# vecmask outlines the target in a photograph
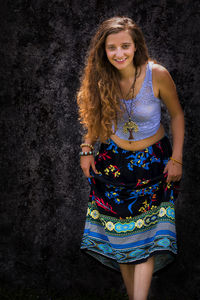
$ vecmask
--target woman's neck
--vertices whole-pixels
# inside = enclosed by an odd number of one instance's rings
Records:
[[[132,79],[135,75],[135,73],[136,69],[134,65],[132,65],[127,68],[123,70],[119,70],[118,73],[119,71],[119,77],[121,81]]]

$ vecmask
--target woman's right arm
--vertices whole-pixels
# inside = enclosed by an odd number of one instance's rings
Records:
[[[97,169],[96,171],[94,156],[93,155],[89,155],[87,156],[81,156],[80,159],[80,165],[83,171],[85,176],[90,178],[92,177],[89,172],[90,168],[90,166],[97,175],[98,173]],[[92,139],[86,139],[84,143],[84,144],[88,144],[93,145],[96,143],[91,140]],[[82,149],[83,152],[87,152],[91,151],[91,148],[87,146],[82,147]]]

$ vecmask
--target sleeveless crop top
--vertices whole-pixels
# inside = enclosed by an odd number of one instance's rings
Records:
[[[134,141],[140,140],[151,136],[155,134],[160,127],[161,113],[161,106],[160,99],[155,97],[153,92],[152,79],[152,68],[153,62],[149,61],[146,67],[146,71],[145,78],[143,82],[142,86],[139,92],[136,96],[133,101],[132,108],[132,115],[131,119],[136,123],[138,127],[138,132],[132,131],[134,139],[129,139],[129,132],[124,134],[123,129],[124,123],[129,121],[128,114],[125,108],[124,113],[122,119],[118,118],[117,129],[115,133],[114,128],[114,122],[112,126],[113,134],[115,134],[120,138],[125,140]],[[128,111],[130,112],[132,99],[128,99],[130,100],[125,100]],[[121,104],[124,102],[121,100]],[[122,109],[124,107],[121,105]]]

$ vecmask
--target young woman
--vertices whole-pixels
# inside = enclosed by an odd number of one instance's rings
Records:
[[[81,122],[86,130],[80,154],[80,165],[91,186],[84,232],[80,248],[104,264],[121,272],[127,291],[130,300],[143,300],[147,299],[153,273],[159,270],[171,262],[177,253],[177,248],[174,205],[178,194],[178,188],[182,174],[182,154],[184,135],[184,115],[177,94],[174,82],[166,68],[150,59],[143,35],[139,27],[129,17],[114,17],[103,22],[99,27],[91,42],[86,64],[81,81],[81,86],[77,94],[77,100]],[[161,123],[161,101],[165,104],[171,117],[171,127],[173,139],[173,147],[171,147],[169,140]],[[99,151],[94,157],[93,146],[97,140],[101,142]]]

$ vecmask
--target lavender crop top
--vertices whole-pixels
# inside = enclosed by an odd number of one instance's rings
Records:
[[[133,101],[132,108],[132,120],[137,124],[138,128],[138,132],[132,131],[134,139],[129,139],[129,132],[124,134],[123,129],[124,123],[128,121],[128,115],[126,109],[123,115],[123,118],[118,120],[116,133],[114,130],[114,123],[112,127],[113,134],[115,134],[120,138],[126,140],[135,141],[143,139],[151,136],[155,134],[160,127],[161,113],[161,106],[160,99],[155,97],[153,93],[152,80],[152,68],[153,62],[149,61],[146,67],[146,73],[144,81],[141,88],[139,92],[136,96]],[[129,100],[125,100],[128,111],[130,112],[131,104],[131,99]]]

